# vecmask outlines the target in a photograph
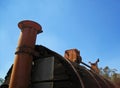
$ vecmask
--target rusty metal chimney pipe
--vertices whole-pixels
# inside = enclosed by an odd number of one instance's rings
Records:
[[[14,64],[11,77],[10,82],[9,88],[28,88],[30,83],[31,68],[32,62],[32,58],[33,60],[32,56],[34,52],[34,48],[37,34],[41,32],[42,32],[42,28],[38,23],[28,20],[24,20],[26,21],[21,21],[18,25],[18,26],[21,30],[21,31],[20,35],[17,49],[15,53],[16,54],[15,57]]]

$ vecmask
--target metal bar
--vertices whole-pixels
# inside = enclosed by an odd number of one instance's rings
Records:
[[[80,63],[86,66],[91,69],[92,69],[90,66],[83,62]]]
[[[82,80],[82,79],[77,71],[70,61],[67,59],[65,59],[70,65],[77,76],[81,85],[82,88],[85,88],[84,84]]]
[[[102,88],[98,81],[97,80],[94,76],[90,71],[87,70],[89,69],[83,69],[88,72],[88,75],[89,73],[94,80],[98,86],[100,88]]]

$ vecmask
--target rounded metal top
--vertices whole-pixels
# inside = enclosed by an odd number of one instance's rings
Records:
[[[29,27],[29,28],[33,28],[37,30],[37,33],[39,33],[43,32],[42,29],[41,25],[36,22],[29,20],[24,20],[18,23],[18,27],[21,29]]]

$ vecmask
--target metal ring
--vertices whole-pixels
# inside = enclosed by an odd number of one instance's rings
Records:
[[[31,47],[24,45],[23,46],[17,47],[15,54],[26,53],[24,54],[34,55],[34,49]]]

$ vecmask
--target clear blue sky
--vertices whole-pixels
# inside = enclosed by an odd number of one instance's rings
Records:
[[[44,32],[38,35],[37,38],[36,44],[41,44],[49,48],[50,49],[55,51],[62,55],[64,55],[64,51],[68,49],[75,48],[79,49],[84,62],[88,64],[89,61],[94,62],[95,62],[97,58],[100,58],[99,67],[103,67],[108,66],[111,68],[116,68],[120,73],[120,0],[0,0],[0,42],[1,40],[0,49],[0,77],[4,77],[14,60],[14,53],[16,49],[19,35],[20,31],[17,25],[19,21],[26,20],[26,19],[35,21],[42,25],[43,30]]]

